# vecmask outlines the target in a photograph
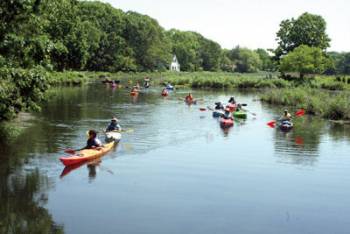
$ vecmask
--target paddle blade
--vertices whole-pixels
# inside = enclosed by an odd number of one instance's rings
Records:
[[[200,111],[206,111],[206,108],[199,108]]]
[[[304,109],[300,109],[294,114],[298,117],[302,117],[301,116],[305,115],[305,110]]]
[[[274,128],[276,124],[276,120],[273,120],[269,122],[268,121],[267,125],[272,128]]]

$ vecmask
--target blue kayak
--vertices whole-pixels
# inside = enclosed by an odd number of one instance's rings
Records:
[[[174,86],[173,86],[169,84],[167,86],[166,84],[166,89],[170,90],[174,90]]]
[[[293,123],[290,121],[284,120],[286,121],[282,121],[279,126],[279,128],[283,131],[290,131],[293,127]]]

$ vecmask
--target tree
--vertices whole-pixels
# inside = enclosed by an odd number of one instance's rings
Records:
[[[199,51],[200,49],[199,34],[194,32],[186,31],[181,31],[172,29],[167,32],[167,35],[171,42],[172,48],[172,53],[176,55],[178,60],[181,65],[181,71],[197,71],[202,69],[201,66],[202,61],[201,60]]]
[[[255,50],[255,51],[259,56],[260,59],[262,63],[261,66],[261,70],[266,71],[273,71],[275,70],[275,66],[271,56],[270,56],[268,52],[264,49],[258,48],[260,49]]]
[[[300,78],[303,79],[305,74],[321,74],[330,66],[332,61],[324,55],[324,52],[319,48],[314,47],[310,47],[306,45],[301,45],[285,56],[281,59],[279,68],[281,72],[297,72],[300,74]]]
[[[277,33],[277,38],[278,46],[275,52],[276,59],[280,59],[289,52],[293,50],[301,45],[307,45],[311,47],[316,47],[324,50],[329,47],[330,39],[326,32],[326,23],[322,16],[306,13],[304,13],[296,19],[288,19],[281,22],[279,31]]]
[[[229,55],[230,59],[234,62],[235,66],[235,71],[243,73],[248,72],[257,72],[261,67],[262,63],[258,54],[255,52],[247,48],[241,48],[238,46],[231,50]]]

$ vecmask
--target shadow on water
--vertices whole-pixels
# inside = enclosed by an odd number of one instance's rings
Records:
[[[32,170],[28,172],[21,169],[21,162],[17,157],[19,152],[7,151],[6,154],[11,155],[11,159],[4,159],[0,165],[0,233],[63,233],[63,226],[55,223],[50,213],[44,207],[48,201],[48,190],[52,188],[53,184],[48,177],[40,173],[38,169]],[[1,156],[5,154],[3,147],[0,151]]]

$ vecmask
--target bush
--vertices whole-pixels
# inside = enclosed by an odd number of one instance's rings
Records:
[[[17,113],[21,111],[34,110],[38,110],[41,108],[37,105],[44,97],[44,92],[47,90],[48,86],[45,72],[41,68],[37,68],[28,70],[11,68],[0,68],[0,97],[1,101],[0,106],[0,120],[9,120],[15,117]]]

